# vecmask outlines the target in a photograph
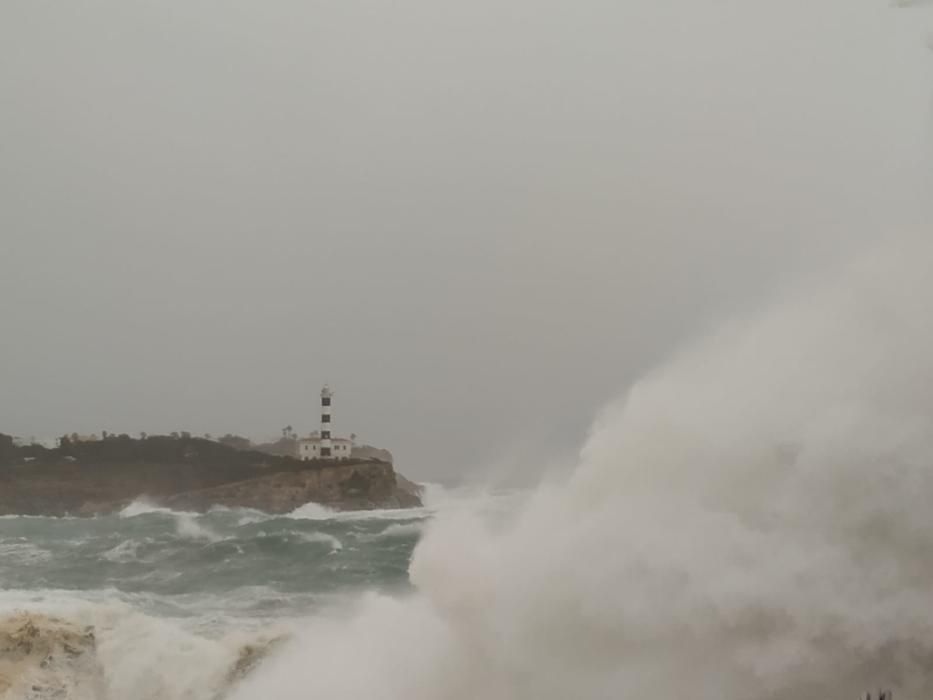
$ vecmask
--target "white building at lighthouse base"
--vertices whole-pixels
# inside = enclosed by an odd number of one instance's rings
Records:
[[[323,439],[319,437],[314,436],[298,440],[298,456],[300,460],[316,460],[320,459],[341,460],[350,459],[353,441],[345,438],[332,438],[327,441],[330,445],[331,453],[329,456],[323,456],[321,451]]]

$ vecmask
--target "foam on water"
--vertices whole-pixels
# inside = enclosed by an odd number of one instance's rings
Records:
[[[139,516],[156,514],[172,516],[183,515],[193,516],[197,514],[185,511],[175,511],[169,508],[160,506],[145,498],[140,498],[135,500],[121,510],[119,514],[121,518],[134,518]]]
[[[332,519],[337,513],[333,510],[317,503],[307,503],[291,512],[286,516],[293,519],[310,520],[325,520]]]
[[[138,503],[119,516],[81,519],[66,527],[52,519],[7,518],[0,534],[0,570],[4,584],[13,582],[10,571],[32,587],[0,591],[0,631],[9,628],[13,641],[0,662],[0,696],[5,700],[67,698],[74,700],[113,700],[131,697],[146,700],[216,700],[227,695],[283,639],[292,634],[300,614],[339,603],[344,585],[350,590],[400,579],[408,559],[405,549],[382,555],[362,538],[377,527],[378,519],[359,525],[331,519],[307,520],[257,515],[245,509],[215,509],[204,515],[174,511],[149,503]],[[77,651],[73,640],[92,628],[94,637],[90,648]],[[351,554],[343,555],[343,544],[335,533],[342,533],[356,543]],[[38,587],[50,579],[77,589]],[[113,581],[112,587],[84,588],[90,581]],[[21,640],[39,633],[42,647]],[[13,652],[12,648],[37,650],[36,654]],[[260,529],[242,519],[264,521]]]
[[[16,542],[0,542],[0,558],[4,558],[22,565],[35,564],[35,563],[48,561],[52,558],[53,554],[47,550],[43,549],[25,541],[18,541]]]
[[[103,553],[99,556],[108,561],[120,563],[137,560],[137,552],[140,542],[133,540],[124,540],[119,544]]]
[[[209,542],[218,542],[224,539],[223,537],[212,530],[210,528],[199,523],[196,515],[184,513],[173,513],[176,518],[176,531],[180,537],[193,540],[201,540]]]
[[[65,697],[75,700],[108,700],[120,698],[147,700],[207,700],[220,697],[262,657],[285,630],[269,633],[232,633],[216,638],[209,638],[187,630],[175,622],[142,614],[132,607],[118,603],[95,604],[63,594],[39,602],[18,600],[15,609],[9,609],[10,597],[0,593],[0,638],[5,644],[4,665],[0,665],[0,697],[42,700]]]
[[[434,509],[428,507],[407,509],[380,509],[353,511],[337,511],[316,503],[306,503],[283,517],[299,520],[333,520],[337,521],[388,520],[406,520],[427,517],[433,513]]]
[[[420,536],[424,528],[423,522],[413,522],[411,523],[394,524],[389,526],[375,537],[383,538],[404,537]]]
[[[324,533],[313,532],[315,533],[299,533],[299,537],[304,541],[310,543],[321,543],[329,545],[333,551],[338,551],[342,549],[344,545],[334,536]]]

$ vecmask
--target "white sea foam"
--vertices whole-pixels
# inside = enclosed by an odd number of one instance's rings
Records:
[[[104,552],[100,556],[104,559],[116,563],[124,563],[137,560],[137,552],[140,542],[133,540],[124,540],[123,542]]]
[[[172,512],[176,520],[176,533],[182,538],[192,540],[199,540],[213,543],[221,541],[225,538],[210,528],[200,523],[197,516],[193,514]]]
[[[381,509],[346,511],[337,511],[316,503],[307,503],[283,517],[302,520],[326,520],[349,521],[374,520],[408,520],[430,516],[434,513],[434,509],[425,507],[421,508],[399,509]]]
[[[140,605],[152,605],[139,599],[148,594],[121,594],[114,590],[74,592],[70,591],[0,591],[0,636],[4,631],[4,625],[25,616],[34,616],[38,625],[54,639],[59,626],[63,637],[71,631],[93,630],[94,640],[90,658],[77,657],[80,662],[61,666],[55,658],[24,659],[18,667],[0,666],[0,694],[6,699],[32,698],[38,700],[67,697],[71,700],[115,700],[125,698],[137,700],[197,700],[226,697],[227,692],[252,665],[263,658],[279,639],[290,634],[290,628],[281,624],[257,629],[242,624],[213,630],[209,637],[199,632],[202,622],[198,618],[162,619],[139,612]],[[65,660],[75,658],[75,651],[66,649]],[[219,609],[226,606],[226,599],[215,602]],[[3,658],[8,662],[16,656],[17,650]],[[251,591],[251,598],[263,595],[264,591]],[[3,696],[4,682],[13,684]],[[50,679],[55,683],[35,684]],[[122,597],[130,603],[114,601]]]
[[[8,560],[19,564],[26,565],[39,563],[51,560],[53,556],[51,552],[26,541],[19,541],[17,542],[0,542],[0,559]]]
[[[290,518],[302,520],[326,520],[331,519],[336,516],[336,511],[319,504],[311,502],[297,508],[285,516]]]
[[[232,508],[224,506],[213,506],[207,513],[211,515],[217,514],[237,516],[237,526],[241,526],[263,522],[267,521],[277,516],[252,508],[240,507]]]
[[[315,532],[311,533],[304,533],[298,532],[297,536],[304,541],[310,543],[322,543],[330,545],[332,551],[338,551],[343,549],[343,545],[340,540],[336,537],[326,533]]]
[[[378,538],[405,538],[414,536],[418,536],[423,532],[424,526],[424,522],[412,522],[410,523],[398,523],[390,525],[375,536]]]
[[[182,515],[194,516],[198,514],[185,511],[176,511],[169,508],[158,505],[146,498],[140,498],[135,500],[126,506],[120,511],[119,516],[123,518],[132,518],[145,515],[158,514],[171,516]]]
[[[216,542],[226,539],[209,527],[199,522],[203,515],[187,511],[179,511],[157,505],[147,499],[143,498],[135,500],[124,508],[118,515],[122,518],[134,518],[142,516],[155,514],[173,518],[175,523],[176,534],[183,539]]]
[[[898,240],[898,246],[874,253],[815,289],[709,338],[637,384],[624,400],[606,410],[594,427],[575,473],[566,483],[543,485],[504,531],[490,531],[487,517],[464,508],[438,513],[415,552],[411,575],[419,594],[402,600],[370,595],[352,616],[310,620],[299,640],[236,693],[235,699],[364,698],[387,700],[509,700],[640,697],[723,700],[857,697],[865,688],[890,685],[906,698],[933,695],[933,628],[923,615],[933,591],[933,429],[933,289],[928,274],[933,244]]]
[[[61,668],[55,668],[55,659],[36,658],[32,667],[15,668],[16,675],[6,679],[13,684],[10,692],[31,694],[15,696],[35,698],[67,697],[76,700],[109,700],[119,698],[133,698],[137,700],[195,700],[219,697],[236,679],[236,665],[244,659],[244,653],[254,653],[261,657],[270,640],[266,635],[227,634],[218,639],[204,637],[187,630],[174,621],[151,617],[121,603],[93,604],[59,594],[52,605],[26,602],[17,607],[15,614],[33,616],[53,640],[60,625],[63,636],[69,630],[93,629],[94,641],[90,658],[80,657],[84,662]],[[35,685],[34,679],[48,679],[50,662],[54,685],[45,688]],[[20,618],[0,617],[0,631],[5,620]],[[3,609],[4,596],[0,596],[0,610]],[[14,610],[1,614],[12,615]]]

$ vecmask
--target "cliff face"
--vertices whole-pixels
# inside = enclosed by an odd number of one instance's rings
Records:
[[[396,475],[391,465],[383,463],[358,463],[354,464],[336,464],[316,469],[296,472],[283,472],[215,487],[178,494],[163,500],[165,504],[175,509],[188,510],[204,510],[216,505],[231,507],[249,507],[271,513],[288,513],[311,501],[340,510],[355,510],[379,508],[399,508],[420,506],[421,502],[417,495],[398,486]]]
[[[421,506],[417,491],[399,485],[392,465],[378,461],[310,462],[238,450],[206,440],[154,437],[139,441],[126,437],[91,443],[75,443],[56,450],[29,447],[0,450],[0,514],[66,515],[115,512],[134,499],[143,496],[172,507],[203,511],[214,505],[250,507],[274,513],[286,513],[308,502],[317,502],[338,510]]]

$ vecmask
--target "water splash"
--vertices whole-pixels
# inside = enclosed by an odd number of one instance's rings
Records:
[[[327,520],[335,517],[336,511],[316,503],[307,503],[288,514],[287,517],[295,519],[314,520]]]
[[[219,542],[226,539],[206,526],[198,522],[197,516],[191,514],[181,513],[172,513],[176,519],[176,531],[179,537],[197,541],[205,541],[211,543]]]
[[[186,515],[193,516],[197,514],[186,511],[176,511],[169,508],[158,505],[146,498],[142,497],[136,499],[122,509],[118,515],[122,518],[134,518],[146,515],[156,514],[173,516],[180,515]]]
[[[0,664],[0,697],[7,699],[50,700],[67,697],[73,700],[107,700],[132,697],[141,700],[213,700],[222,697],[251,671],[279,641],[281,637],[265,635],[229,635],[219,640],[209,639],[187,632],[176,624],[142,615],[123,605],[88,605],[77,601],[67,606],[62,600],[59,604],[68,620],[28,609],[0,616],[0,643],[4,651]]]
[[[370,595],[353,614],[309,621],[300,638],[235,694],[237,700],[317,697],[422,700],[689,697],[704,700],[857,697],[868,687],[891,687],[904,697],[927,697],[933,690],[933,625],[923,615],[933,591],[933,456],[933,285],[928,276],[933,244],[901,236],[810,290],[704,340],[637,384],[596,423],[571,480],[542,487],[507,528],[494,531],[483,516],[463,509],[438,516],[417,548],[411,574],[419,595],[401,601]]]

